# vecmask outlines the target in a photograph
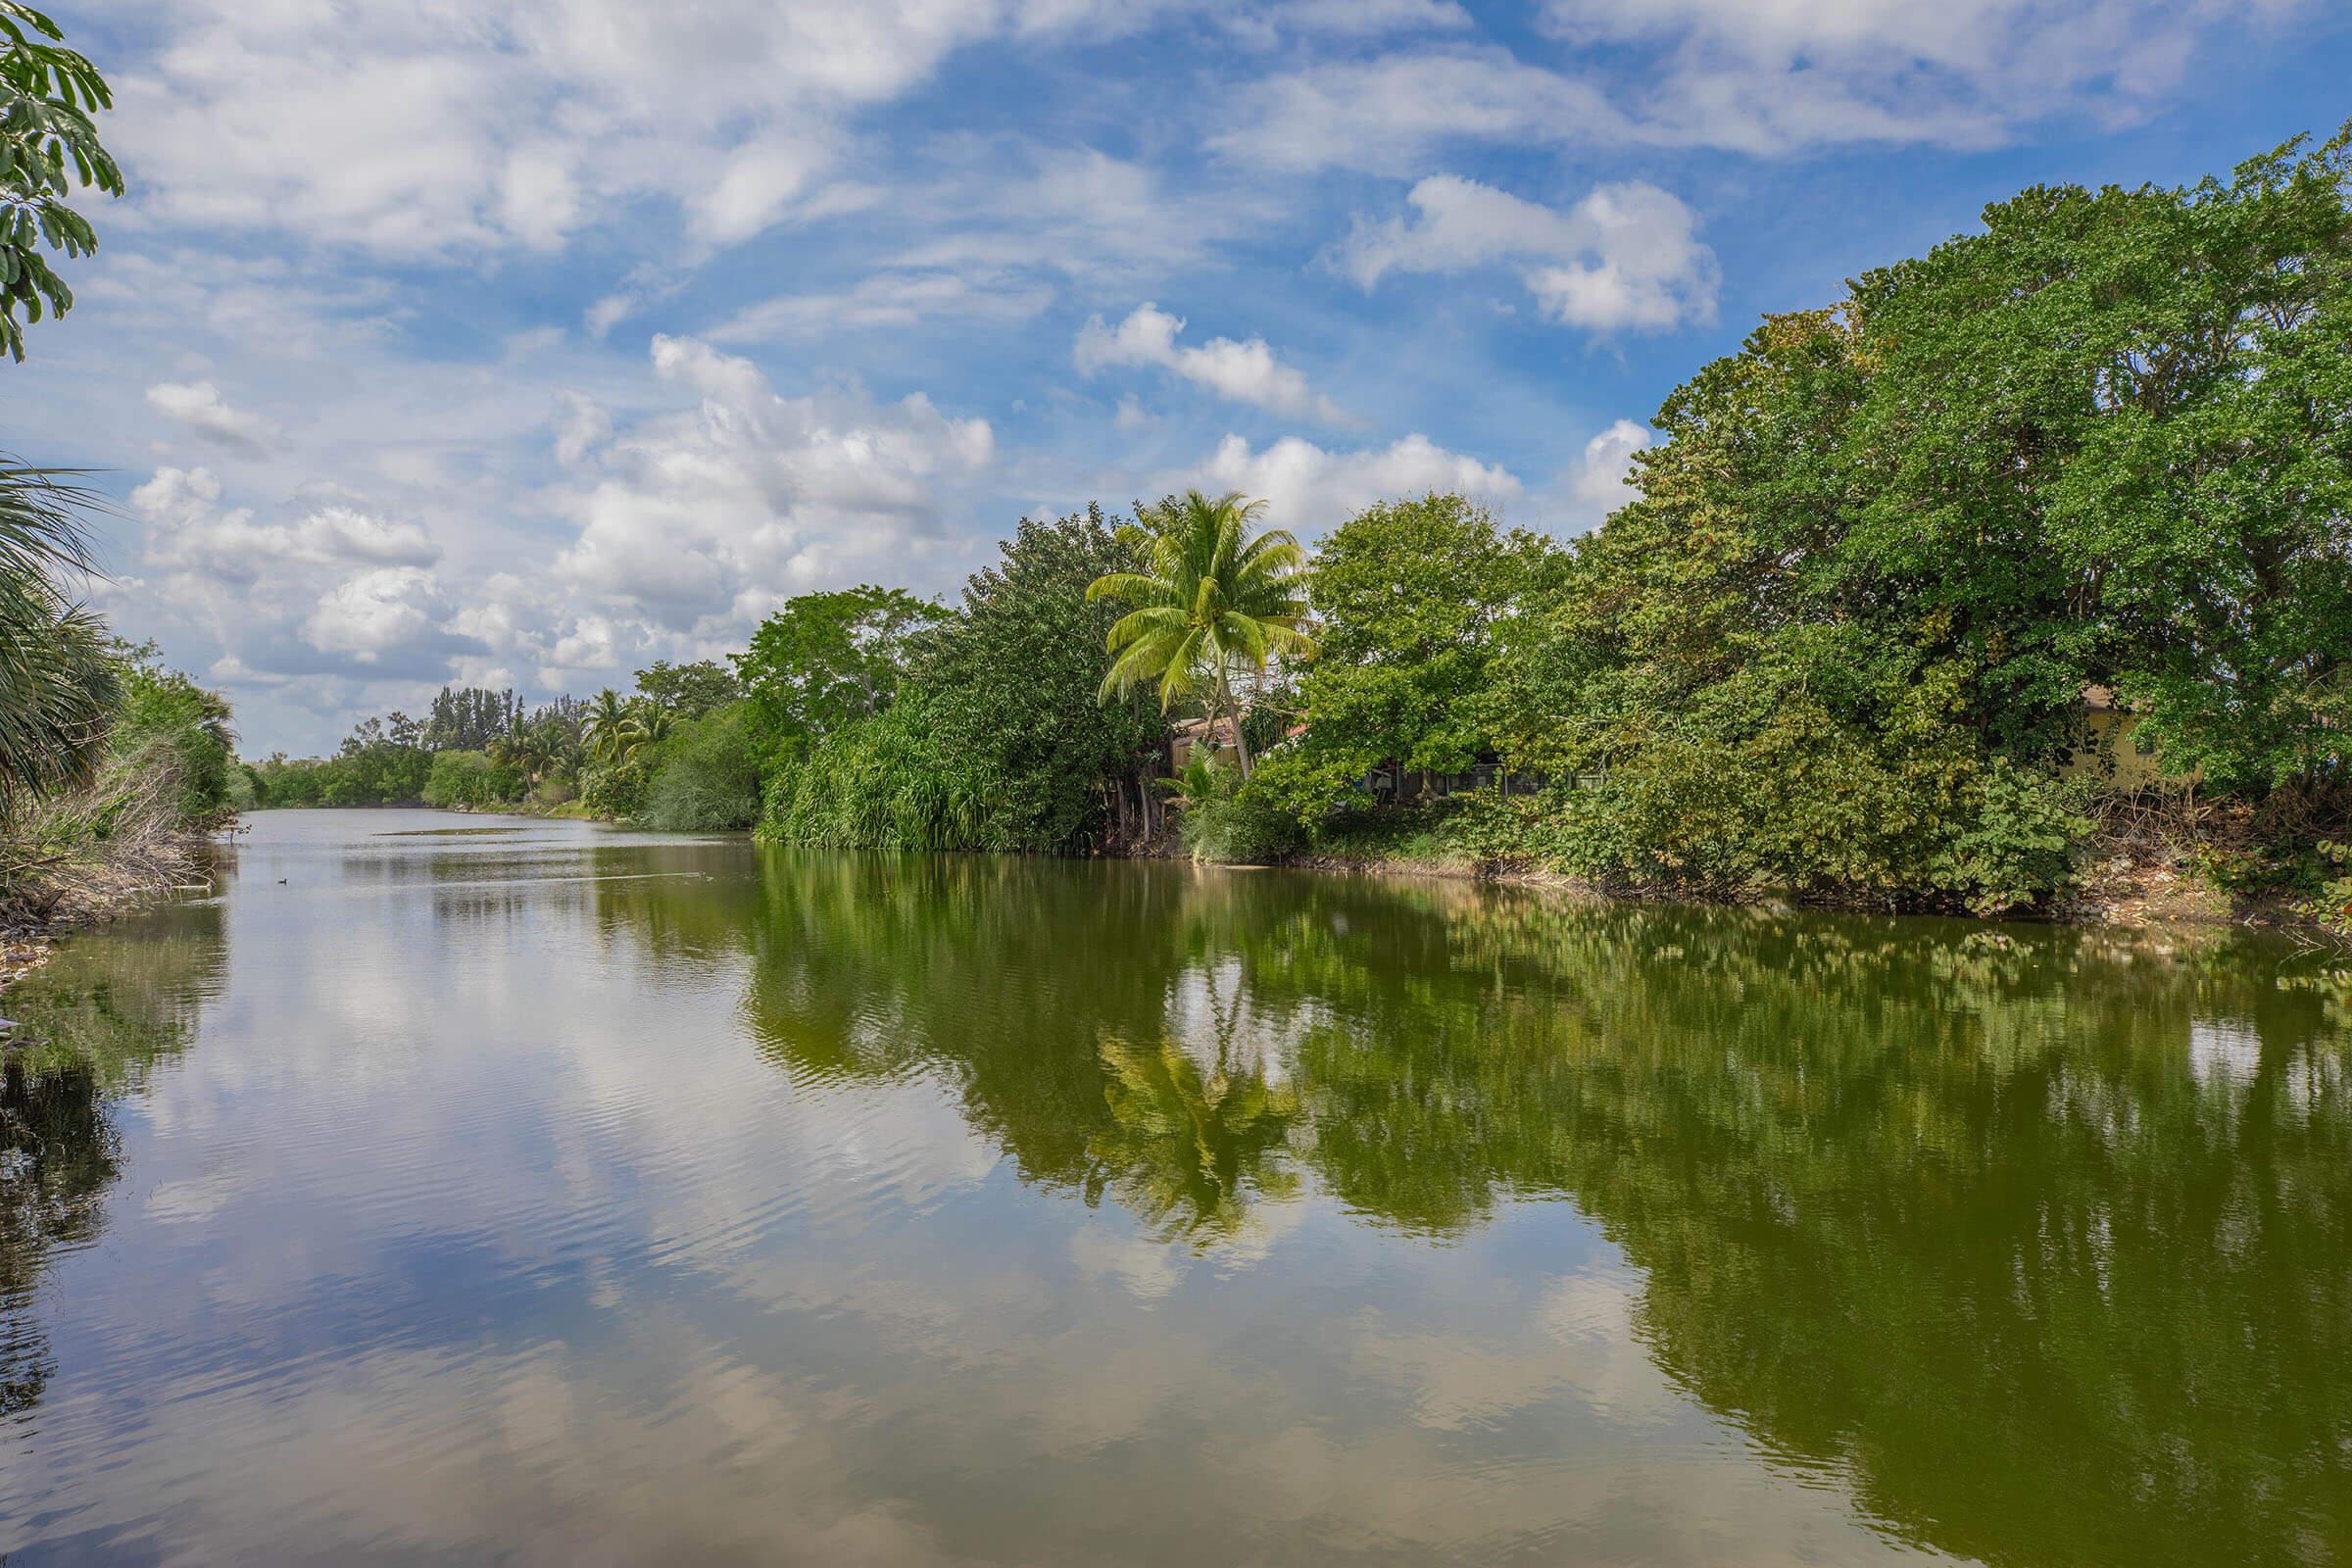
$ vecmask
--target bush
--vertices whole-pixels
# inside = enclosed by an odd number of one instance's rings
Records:
[[[821,847],[948,850],[976,848],[986,820],[981,794],[968,763],[941,744],[924,697],[910,692],[880,712],[856,721],[824,737],[801,760],[780,764],[768,782],[759,831],[762,839]]]
[[[1233,764],[1220,760],[1202,765],[1198,757],[1185,773],[1185,800],[1180,831],[1187,848],[1197,859],[1221,864],[1262,864],[1280,860],[1298,852],[1304,836],[1289,800],[1254,777],[1244,782]]]
[[[1556,813],[1539,829],[1538,851],[1561,868],[1604,883],[1676,887],[1704,895],[1730,897],[1779,892],[1815,899],[1957,905],[1985,915],[2040,903],[2070,885],[2076,848],[2092,826],[2059,784],[2005,761],[1931,746],[1911,755],[1793,703],[1757,734],[1738,740],[1681,734],[1654,740],[1596,787],[1556,793]]]
[[[581,775],[579,799],[588,811],[596,816],[618,820],[636,816],[644,807],[649,783],[645,762],[636,757],[627,760],[589,766]]]
[[[233,735],[228,726],[229,709],[220,697],[196,685],[189,676],[148,662],[143,654],[126,661],[120,669],[120,704],[108,747],[112,757],[154,756],[158,749],[170,752],[175,787],[174,808],[181,823],[202,824],[229,811]]]
[[[643,818],[647,825],[664,831],[714,831],[750,828],[759,818],[761,807],[760,783],[749,717],[745,705],[733,704],[713,710],[703,718],[682,724],[664,746],[648,793]]]
[[[2332,841],[2324,841],[2317,847],[2330,872],[2314,897],[2297,905],[2295,911],[2340,940],[2352,941],[2352,846]]]

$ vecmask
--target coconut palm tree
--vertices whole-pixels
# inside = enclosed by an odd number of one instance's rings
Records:
[[[522,721],[490,741],[486,752],[494,762],[521,773],[529,787],[538,785],[555,760],[554,751],[540,726]]]
[[[589,755],[599,761],[610,763],[619,760],[626,741],[626,731],[631,718],[629,707],[612,687],[606,687],[587,705],[581,725],[581,739]]]
[[[1106,574],[1089,585],[1088,599],[1111,599],[1133,607],[1108,631],[1105,648],[1115,657],[1101,688],[1104,700],[1156,680],[1164,711],[1180,698],[1200,697],[1214,717],[1231,721],[1242,775],[1251,770],[1231,676],[1239,669],[1262,670],[1275,655],[1311,656],[1315,645],[1301,628],[1307,614],[1304,552],[1285,530],[1250,531],[1265,506],[1233,493],[1212,501],[1195,489],[1160,511],[1155,531],[1130,525],[1118,534],[1139,556],[1140,570]]]
[[[675,720],[672,710],[642,697],[631,705],[630,716],[623,725],[620,755],[624,761],[659,748],[674,732]]]
[[[0,457],[0,811],[22,799],[86,780],[101,749],[119,690],[105,622],[70,598],[59,580],[91,569],[83,517],[100,505],[93,494],[73,484],[68,470],[39,469]]]

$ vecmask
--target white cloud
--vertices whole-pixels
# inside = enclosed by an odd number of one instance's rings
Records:
[[[1242,162],[1299,172],[1341,167],[1395,173],[1408,173],[1450,140],[1473,139],[1532,145],[1635,139],[1635,128],[1597,86],[1523,63],[1498,48],[1436,52],[1420,49],[1370,60],[1322,63],[1263,79],[1234,95],[1227,126],[1209,138],[1210,147]]]
[[[1194,484],[1212,493],[1234,491],[1268,502],[1268,523],[1303,533],[1325,530],[1378,500],[1431,492],[1454,492],[1490,502],[1505,501],[1523,494],[1522,482],[1502,468],[1440,447],[1416,433],[1383,447],[1332,452],[1298,437],[1285,437],[1254,453],[1244,437],[1228,434],[1208,459],[1193,468],[1163,475],[1152,491],[1166,494]]]
[[[1474,140],[1518,145],[1709,147],[1776,157],[1856,142],[1992,146],[2034,122],[2072,115],[2114,123],[2143,117],[2179,85],[2200,48],[2218,36],[2267,25],[2308,9],[2305,0],[1545,0],[1544,24],[1587,60],[1605,58],[1609,74],[1547,70],[1497,48],[1411,49],[1369,60],[1322,61],[1267,76],[1236,96],[1230,122],[1211,144],[1235,159],[1297,171],[1340,167],[1410,174],[1449,143]]]
[[[165,466],[130,494],[131,509],[149,524],[143,560],[148,567],[199,573],[226,584],[249,584],[283,566],[363,563],[411,566],[430,564],[439,559],[440,549],[416,524],[389,520],[342,503],[319,504],[291,523],[261,524],[246,508],[222,509],[222,482],[209,469]]]
[[[1638,494],[1630,482],[1636,454],[1652,444],[1654,434],[1647,426],[1629,419],[1618,419],[1587,441],[1577,465],[1563,478],[1561,487],[1565,506],[1564,521],[1573,532],[1594,527],[1616,509],[1637,498]]]
[[[1007,271],[892,270],[873,274],[846,289],[780,296],[743,309],[707,334],[713,342],[744,343],[843,328],[904,327],[938,318],[1012,321],[1033,318],[1051,302],[1051,290],[1033,278]]]
[[[1612,0],[1545,0],[1542,16],[1546,28],[1575,46],[1646,46],[1659,52],[1644,111],[1651,120],[1750,151],[1785,151],[1828,141],[1868,139],[1993,141],[2021,122],[2056,113],[2086,112],[2108,120],[2136,118],[2178,83],[2201,43],[2214,33],[2280,21],[2304,6],[2297,0],[1659,0],[1632,8]]]
[[[1261,336],[1242,342],[1220,336],[1199,346],[1178,345],[1185,321],[1147,302],[1136,309],[1113,329],[1099,316],[1090,318],[1077,336],[1073,361],[1081,374],[1090,377],[1110,367],[1157,367],[1202,386],[1227,399],[1282,414],[1309,417],[1328,425],[1350,423],[1348,414],[1329,398],[1312,391],[1303,373],[1281,363]]]
[[[1274,14],[1279,24],[1298,31],[1358,36],[1416,30],[1448,31],[1466,30],[1474,25],[1472,19],[1454,0],[1291,0]]]
[[[833,160],[834,150],[823,137],[772,131],[736,149],[723,160],[715,178],[693,204],[696,232],[714,243],[729,244],[751,237],[776,222]]]
[[[1662,330],[1714,318],[1718,273],[1714,254],[1696,239],[1696,215],[1671,194],[1641,181],[1598,186],[1568,212],[1558,212],[1457,175],[1423,178],[1407,195],[1412,212],[1376,222],[1360,220],[1333,256],[1337,267],[1368,290],[1391,271],[1452,273],[1495,263],[1512,263],[1547,318],[1589,329]]]
[[[753,365],[693,339],[657,336],[651,353],[657,375],[698,397],[695,409],[649,418],[596,452],[594,477],[557,498],[579,531],[555,564],[556,576],[618,614],[680,632],[710,621],[746,624],[782,597],[865,571],[902,579],[923,556],[960,548],[949,535],[938,486],[968,480],[993,463],[995,439],[986,419],[951,419],[919,393],[884,406],[852,391],[781,398]]]
[[[324,652],[347,654],[363,664],[373,664],[393,652],[425,641],[435,641],[450,611],[431,575],[416,566],[388,566],[366,571],[339,582],[320,597],[303,628],[311,645]]]
[[[271,439],[275,431],[266,418],[232,408],[213,381],[186,383],[161,382],[147,388],[145,397],[150,406],[206,439],[224,446],[245,450],[259,450]]]
[[[872,0],[857,5],[775,4],[772,0],[714,0],[678,12],[618,0],[488,0],[460,14],[435,5],[305,8],[220,6],[206,0],[163,0],[159,48],[120,77],[122,150],[150,215],[191,224],[287,228],[333,244],[396,255],[429,255],[469,248],[550,248],[623,200],[673,197],[685,206],[694,235],[711,244],[735,243],[795,213],[824,206],[818,180],[840,156],[850,116],[918,85],[955,50],[992,36],[1103,32],[1142,19],[1144,9],[1087,0]]]

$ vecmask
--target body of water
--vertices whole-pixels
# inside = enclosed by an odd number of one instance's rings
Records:
[[[1101,1564],[1527,1562],[1589,1564],[2322,1564],[2352,1560],[2352,979],[2321,956],[2223,934],[2166,941],[2094,932],[1565,902],[1507,890],[1125,863],[811,855],[563,823],[395,811],[262,813],[226,858],[220,891],[81,940],[5,1002],[22,1023],[0,1105],[0,1551],[8,1562]]]

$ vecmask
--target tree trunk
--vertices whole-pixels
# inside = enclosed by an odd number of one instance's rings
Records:
[[[1251,771],[1251,761],[1243,730],[1242,716],[1224,669],[1220,668],[1218,676],[1218,692],[1231,722],[1240,774],[1243,780],[1248,780]]]

